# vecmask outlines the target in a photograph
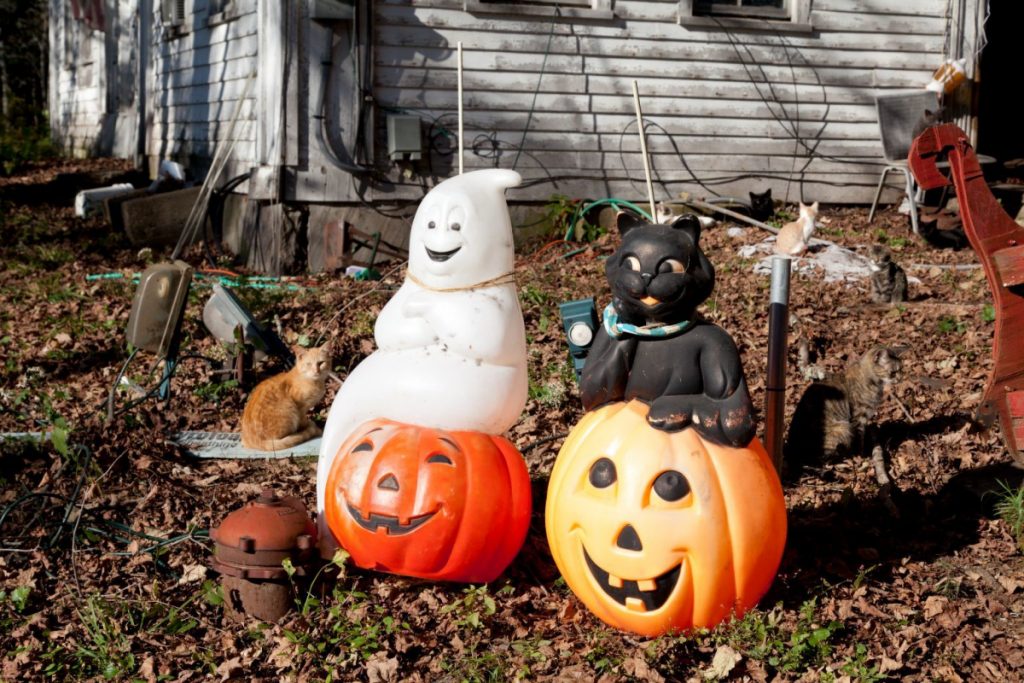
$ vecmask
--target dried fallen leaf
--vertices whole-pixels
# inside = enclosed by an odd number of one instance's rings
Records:
[[[369,683],[393,683],[398,680],[398,673],[399,663],[397,658],[388,658],[384,652],[377,652],[366,662],[366,671]]]
[[[200,582],[206,578],[207,569],[206,566],[199,564],[191,564],[185,566],[181,577],[178,581],[178,585],[183,585]]]
[[[923,615],[926,619],[930,619],[942,613],[946,608],[949,603],[949,599],[945,597],[932,595],[928,597],[925,601],[923,609]]]
[[[234,657],[221,663],[216,669],[216,674],[219,675],[222,682],[241,676],[244,670],[240,657]]]
[[[720,645],[716,651],[710,667],[704,670],[702,674],[705,680],[718,680],[725,679],[729,674],[742,659],[742,655],[730,646],[726,645]]]

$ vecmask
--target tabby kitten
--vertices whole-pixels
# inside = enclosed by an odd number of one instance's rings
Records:
[[[774,216],[775,211],[771,188],[761,193],[749,192],[751,208],[751,217],[755,219],[763,222],[770,219]]]
[[[901,367],[902,350],[876,346],[840,374],[831,374],[822,381],[813,383],[806,389],[797,406],[788,432],[784,450],[785,463],[790,475],[797,473],[803,465],[818,463],[857,452],[857,447],[862,447],[865,430],[874,418],[882,401],[884,388],[894,381]]]
[[[325,345],[320,347],[307,349],[295,347],[296,362],[292,369],[264,380],[251,393],[245,407],[241,424],[241,444],[248,448],[271,451],[287,449],[321,435],[321,429],[309,420],[307,414],[309,410],[322,400],[326,391],[326,380],[331,369],[329,347]]]
[[[904,270],[893,261],[890,249],[883,245],[876,244],[869,247],[868,256],[871,262],[871,300],[875,303],[895,303],[907,301],[908,280]]]

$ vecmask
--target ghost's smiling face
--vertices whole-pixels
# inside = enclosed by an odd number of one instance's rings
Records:
[[[511,226],[503,191],[520,183],[520,176],[513,171],[501,169],[487,169],[468,173],[448,179],[432,189],[422,201],[412,224],[409,247],[409,272],[428,286],[443,288],[472,286],[511,272],[513,264],[513,243]]]
[[[466,257],[472,258],[472,227],[475,223],[471,205],[459,200],[465,199],[457,195],[443,195],[435,198],[428,196],[417,213],[413,228],[413,237],[421,241],[420,247],[427,259],[422,263],[430,274],[444,276],[458,271]]]

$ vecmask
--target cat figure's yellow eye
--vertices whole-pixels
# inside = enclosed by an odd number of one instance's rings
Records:
[[[640,263],[637,257],[633,256],[627,256],[624,260],[625,265],[631,270],[639,272],[641,269]]]
[[[681,273],[685,271],[685,267],[679,260],[669,258],[663,261],[659,264],[658,271],[660,273],[668,273],[672,272],[677,273]]]

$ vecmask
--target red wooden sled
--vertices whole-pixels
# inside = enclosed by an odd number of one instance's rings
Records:
[[[994,302],[996,317],[993,350],[994,364],[978,414],[979,420],[989,425],[999,418],[1005,443],[1016,461],[1024,465],[1024,361],[1024,230],[1002,208],[988,187],[975,154],[966,135],[956,125],[944,124],[927,129],[913,142],[908,158],[909,165],[919,185],[926,190],[949,185],[950,179],[935,164],[939,161],[948,161],[951,178],[957,193],[964,230],[985,271]]]

